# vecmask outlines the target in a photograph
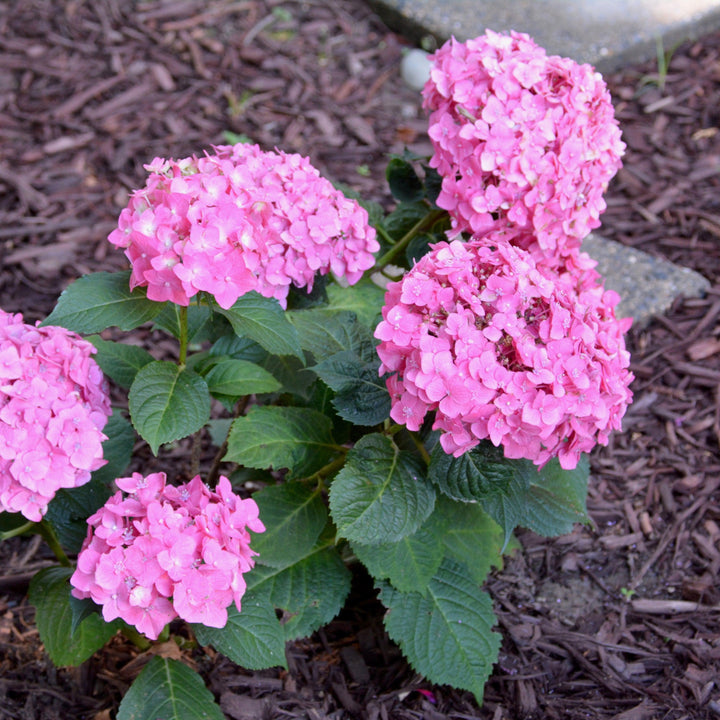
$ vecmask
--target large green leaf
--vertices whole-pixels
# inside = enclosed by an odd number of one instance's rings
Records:
[[[259,564],[245,576],[248,588],[260,601],[264,601],[282,612],[282,622],[286,641],[307,636],[333,619],[341,609],[350,590],[351,574],[328,538],[321,537],[316,546],[303,557],[289,567],[281,569]]]
[[[380,319],[385,296],[385,290],[376,284],[369,278],[364,278],[356,284],[348,287],[343,287],[337,284],[330,284],[327,289],[328,296],[331,306],[335,310],[348,310],[354,313],[361,324],[369,328],[375,328]]]
[[[317,360],[321,360],[342,351],[349,351],[361,358],[368,360],[375,356],[373,339],[370,330],[359,324],[353,312],[313,308],[288,313],[289,319],[297,329],[302,348],[313,354]]]
[[[287,468],[289,477],[308,477],[324,466],[337,451],[331,433],[332,421],[328,417],[308,408],[282,407],[278,406],[264,407],[254,406],[247,415],[234,420],[228,440],[228,449],[224,459],[254,468],[264,469],[271,468],[278,469]]]
[[[243,596],[241,611],[238,611],[234,604],[229,607],[227,624],[222,628],[213,628],[198,624],[192,624],[198,642],[203,645],[210,645],[244,668],[251,670],[258,670],[277,666],[288,667],[285,655],[285,634],[273,607],[263,599],[258,599],[253,593],[249,592]]]
[[[281,385],[271,373],[253,362],[237,359],[230,358],[217,362],[204,376],[210,392],[214,396],[237,399],[246,395],[273,392],[280,389]]]
[[[130,271],[114,273],[100,272],[81,277],[62,292],[54,309],[41,325],[59,325],[79,333],[96,333],[112,326],[118,326],[121,330],[129,331],[153,319],[163,309],[163,304],[148,300],[144,288],[136,288],[130,292],[129,283]]]
[[[259,554],[256,560],[263,564],[281,568],[289,566],[306,555],[314,546],[327,521],[327,510],[319,492],[300,483],[291,481],[279,485],[268,487],[252,495],[259,508],[259,515],[266,528],[265,532],[258,534],[252,533],[251,548]]]
[[[117,720],[225,720],[225,716],[215,702],[212,693],[206,688],[202,677],[178,660],[154,656],[135,680],[125,695],[118,709]]]
[[[496,621],[489,596],[480,590],[478,585],[468,578],[467,567],[446,559],[429,583],[425,595],[418,592],[400,592],[387,583],[381,583],[380,599],[388,609],[384,620],[389,636],[397,642],[414,669],[433,682],[471,691],[481,705],[485,683],[497,659],[500,645],[500,636],[491,630]]]
[[[106,623],[99,614],[91,614],[86,617],[73,629],[73,616],[69,580],[73,569],[62,567],[50,567],[42,570],[35,575],[30,583],[29,594],[30,601],[36,608],[36,623],[40,637],[49,656],[57,666],[78,666],[106,643],[117,631],[118,623]]]
[[[391,440],[378,433],[363,436],[348,454],[346,463],[331,485],[329,496],[331,514],[341,536],[351,541],[370,545],[397,541],[415,532],[432,512],[435,500],[435,493],[431,484],[426,480],[420,460],[412,454],[400,451]]]
[[[392,157],[389,162],[386,168],[386,178],[392,194],[394,198],[401,202],[412,202],[421,200],[424,194],[424,189],[423,184],[414,168],[408,161],[398,157]]]
[[[97,335],[86,338],[93,344],[97,350],[94,358],[104,373],[119,386],[127,389],[131,386],[138,371],[154,360],[153,356],[141,347],[118,342],[106,341]]]
[[[161,444],[167,443],[190,435],[204,426],[210,416],[210,397],[207,385],[201,376],[188,369],[182,370],[172,362],[162,361],[154,361],[141,369],[137,374],[129,393],[129,408],[131,419],[136,430],[148,443],[155,455]]]
[[[312,368],[325,383],[336,392],[333,404],[338,414],[344,419],[357,425],[368,426],[379,424],[389,416],[391,405],[391,399],[384,380],[378,374],[380,361],[376,356],[369,362],[365,362],[351,351],[344,351],[335,354],[319,363]]]
[[[228,319],[236,333],[240,336],[250,338],[259,344],[269,352],[278,355],[294,355],[302,361],[304,358],[296,329],[289,321],[279,303],[274,298],[266,298],[255,292],[249,292],[239,298],[232,307],[226,310],[218,307],[217,310]]]
[[[429,581],[440,566],[444,554],[443,539],[451,516],[443,517],[436,509],[426,522],[414,533],[396,542],[371,545],[352,543],[353,551],[375,579],[388,579],[395,588],[402,591],[416,591],[424,594]]]

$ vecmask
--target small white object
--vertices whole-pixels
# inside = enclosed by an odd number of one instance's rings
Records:
[[[417,48],[408,51],[401,60],[401,74],[404,81],[410,88],[416,91],[422,90],[426,82],[430,76],[431,62],[429,59],[429,53]]]

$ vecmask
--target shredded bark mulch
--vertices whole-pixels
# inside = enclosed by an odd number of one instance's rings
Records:
[[[274,718],[422,718],[667,720],[720,718],[720,33],[677,47],[666,75],[658,75],[656,64],[636,66],[608,78],[628,149],[625,164],[608,191],[603,235],[702,272],[713,284],[705,298],[679,301],[642,331],[630,333],[636,400],[626,416],[625,431],[593,454],[589,509],[593,523],[557,540],[521,533],[522,548],[487,584],[496,601],[503,647],[481,709],[469,693],[431,686],[411,670],[382,629],[382,611],[369,580],[358,573],[347,609],[322,632],[288,647],[289,671],[249,672],[218,656],[189,658],[205,676],[228,718],[255,720]],[[156,156],[183,157],[229,141],[228,133],[243,134],[265,147],[306,154],[323,173],[388,206],[384,175],[388,152],[429,151],[419,96],[401,83],[398,71],[404,40],[386,28],[361,0],[274,0],[82,1],[9,0],[0,6],[0,306],[34,321],[48,315],[61,289],[84,272],[125,269],[125,259],[105,241],[132,189],[144,183],[143,165]],[[44,653],[24,594],[33,572],[52,562],[39,542],[18,540],[0,546],[0,719],[17,720],[72,718],[108,720],[144,659],[118,638],[79,669],[54,669]]]

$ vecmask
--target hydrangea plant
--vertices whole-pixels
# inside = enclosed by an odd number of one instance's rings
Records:
[[[585,520],[589,450],[620,428],[632,378],[623,336],[631,321],[615,317],[618,296],[606,290],[579,242],[598,222],[604,188],[619,166],[623,147],[606,88],[592,68],[546,54],[527,35],[489,33],[465,44],[452,40],[437,51],[424,95],[434,152],[431,158],[393,157],[386,175],[398,205],[388,214],[330,185],[304,157],[242,144],[216,147],[202,155],[178,160],[153,159],[145,186],[134,192],[108,240],[126,253],[130,271],[86,275],[65,289],[48,320],[33,328],[16,316],[0,316],[0,518],[3,538],[41,531],[61,563],[37,574],[29,591],[46,651],[59,666],[82,663],[119,631],[143,648],[181,629],[184,647],[213,647],[249,670],[286,665],[284,643],[310,634],[337,615],[349,592],[352,567],[370,574],[386,609],[385,626],[416,670],[432,681],[470,690],[480,702],[500,646],[490,598],[481,585],[509,548],[517,526],[554,536]],[[120,705],[118,719],[223,718],[200,677],[180,661],[156,656],[140,673]],[[188,475],[138,471],[143,463],[131,453],[139,438],[162,466],[168,448],[186,439],[215,446],[215,460],[204,467],[193,457]],[[147,325],[176,339],[176,354],[159,356],[149,349],[107,338]],[[120,399],[111,414],[108,378]]]

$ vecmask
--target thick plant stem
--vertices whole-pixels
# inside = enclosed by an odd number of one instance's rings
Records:
[[[180,306],[180,316],[179,320],[180,324],[180,335],[179,364],[181,368],[185,367],[187,358],[188,338],[188,308],[184,306]]]
[[[121,633],[131,642],[142,651],[148,650],[151,646],[151,642],[143,635],[132,626],[124,623],[121,629]]]
[[[43,520],[38,525],[39,531],[46,542],[61,565],[67,567],[71,567],[72,565],[60,544],[59,540],[52,526],[47,521]]]
[[[2,532],[0,532],[0,542],[15,537],[19,536],[31,530],[35,527],[36,523],[32,521],[28,521],[28,522],[16,528]]]
[[[381,270],[395,259],[407,246],[414,237],[420,232],[429,228],[447,212],[438,208],[430,211],[427,215],[420,220],[389,250],[377,261],[374,270]]]

